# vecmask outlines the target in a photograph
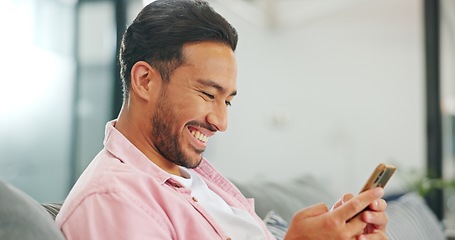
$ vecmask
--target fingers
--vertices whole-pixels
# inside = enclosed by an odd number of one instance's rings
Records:
[[[357,218],[353,219],[349,222],[341,219],[332,212],[329,212],[325,204],[320,203],[306,208],[298,212],[294,216],[289,224],[288,230],[286,233],[285,239],[347,239],[354,240],[361,234],[363,234],[363,230],[367,224],[362,220],[360,214]]]
[[[301,210],[295,214],[290,223],[284,239],[365,239],[363,240],[387,239],[385,233],[385,226],[387,218],[383,210],[386,208],[386,202],[380,198],[383,194],[383,190],[379,188],[370,190],[364,192],[355,197],[351,194],[344,195],[334,206],[334,210],[329,212],[327,206],[322,203],[316,204]],[[363,211],[368,207],[367,211]]]
[[[328,210],[327,206],[323,203],[318,203],[320,204],[316,204],[303,209],[296,213],[295,217],[301,218],[305,218],[317,216],[322,214],[328,212]]]
[[[354,236],[363,234],[364,233],[364,229],[367,227],[367,223],[365,223],[360,215],[358,215],[353,218],[349,220],[350,221],[346,223],[348,231],[350,232],[350,235]]]
[[[360,240],[386,240],[388,239],[387,234],[383,231],[375,231],[375,232],[367,234],[363,234],[358,237],[357,239]]]
[[[343,204],[344,203],[355,197],[353,194],[349,193],[347,194],[345,194],[342,199],[343,200]]]
[[[387,206],[387,202],[383,199],[378,199],[374,201],[369,205],[369,209],[375,211],[383,211],[385,210]]]
[[[349,200],[345,203],[334,210],[333,213],[342,219],[346,221],[350,219],[362,211],[372,203],[376,200],[383,196],[384,192],[383,189],[378,187],[367,191],[363,192],[357,196]],[[382,204],[380,200],[376,207],[380,208]]]
[[[375,229],[384,230],[386,229],[386,225],[388,221],[387,214],[386,216],[385,212],[380,212],[366,211],[362,213],[362,218],[364,222],[369,224],[373,225]]]
[[[343,199],[339,199],[331,208],[330,211],[332,211],[337,208],[343,204]]]
[[[366,211],[362,213],[362,219],[367,223],[371,225],[374,229],[385,230],[388,220],[387,216],[385,212],[387,205],[386,201],[382,199],[380,199],[373,201],[374,202],[369,205],[369,210]]]
[[[355,197],[354,196],[354,195],[349,193],[347,194],[346,194],[333,205],[330,211],[332,211],[337,208],[344,204],[346,202]]]

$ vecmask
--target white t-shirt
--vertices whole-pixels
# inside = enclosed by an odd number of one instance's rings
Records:
[[[204,207],[215,220],[226,232],[233,240],[239,240],[246,239],[250,240],[259,239],[265,239],[261,229],[261,228],[249,213],[244,210],[229,206],[221,197],[211,190],[200,176],[195,172],[193,170],[181,168],[181,173],[188,173],[189,178],[184,178],[176,175],[172,175],[173,179],[179,182],[186,187],[191,189],[191,196],[197,198],[198,202]]]

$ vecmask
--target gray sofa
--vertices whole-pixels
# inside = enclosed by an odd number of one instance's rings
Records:
[[[34,239],[39,240],[60,240],[64,238],[49,212],[45,210],[48,209],[36,201],[20,190],[6,183],[0,181],[0,240],[30,240]],[[57,208],[59,206],[53,206]]]
[[[274,182],[259,180],[247,183],[234,182],[239,189],[248,197],[254,197],[257,214],[264,219],[269,228],[279,239],[284,233],[287,224],[297,210],[319,202],[332,203],[338,198],[331,195],[322,184],[314,178],[307,176],[284,182]],[[0,239],[5,240],[20,239],[24,240],[33,239],[59,240],[65,239],[53,220],[60,209],[60,204],[41,204],[13,186],[0,181]],[[389,218],[387,233],[390,240],[437,240],[446,239],[441,225],[420,196],[411,191],[396,199],[389,201],[387,211]]]

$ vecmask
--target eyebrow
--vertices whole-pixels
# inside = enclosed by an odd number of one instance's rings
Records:
[[[222,87],[222,86],[215,82],[211,80],[200,79],[196,80],[201,84],[205,85],[206,86],[214,88],[223,93],[227,92],[226,91],[226,89]],[[237,94],[237,90],[235,90],[228,96],[236,96]]]

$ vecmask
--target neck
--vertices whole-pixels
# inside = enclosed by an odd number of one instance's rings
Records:
[[[168,160],[163,156],[159,152],[153,143],[151,134],[152,128],[150,121],[147,119],[140,118],[134,114],[130,107],[124,104],[120,112],[116,123],[115,128],[121,133],[138,149],[151,161],[153,162],[162,169],[167,172],[178,176],[182,176],[178,166],[174,163]]]

